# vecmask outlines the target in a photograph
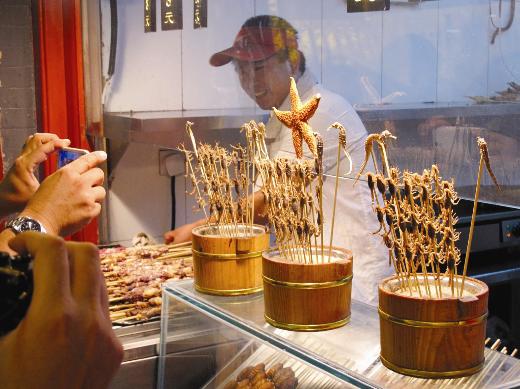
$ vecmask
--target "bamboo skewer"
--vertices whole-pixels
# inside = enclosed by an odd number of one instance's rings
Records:
[[[125,304],[115,305],[109,307],[109,311],[118,311],[126,309],[130,309],[136,307],[137,304],[133,303],[129,304]]]
[[[479,197],[481,180],[483,168],[485,163],[489,173],[497,187],[500,188],[496,179],[491,169],[488,155],[487,144],[484,139],[479,137],[477,141],[479,148],[480,153],[480,157],[477,181],[471,221],[468,241],[466,249],[462,279],[461,286],[459,292],[459,296],[462,296],[468,266],[472,240],[474,232],[474,228],[478,201]]]
[[[189,250],[183,251],[165,255],[156,258],[159,260],[166,260],[182,258],[186,258],[191,257],[192,253],[191,249]]]
[[[318,224],[320,229],[320,237],[321,261],[324,262],[325,261],[324,250],[324,236],[323,231],[324,227],[323,212],[323,140],[319,134],[315,133],[316,140],[317,144],[317,156],[315,162],[317,166],[316,171],[318,178],[318,187],[319,189],[317,193],[318,195],[319,208],[321,216],[321,220]],[[329,261],[330,263],[330,256]]]
[[[264,184],[262,190],[266,204],[267,214],[270,223],[274,230],[278,246],[283,257],[291,261],[303,263],[317,263],[322,260],[318,254],[324,246],[318,244],[317,240],[323,227],[323,209],[319,207],[321,187],[319,182],[313,185],[314,180],[319,178],[321,169],[318,157],[313,160],[296,160],[281,158],[270,160],[266,152],[264,135],[259,126],[250,123],[246,136],[251,137],[254,141],[248,140],[248,144],[253,144],[255,167]],[[322,156],[323,148],[322,141],[318,139],[319,147]],[[310,245],[314,239],[314,248]]]
[[[333,236],[335,221],[336,208],[337,196],[339,181],[340,159],[341,151],[342,147],[346,152],[346,135],[344,127],[338,123],[334,123],[331,127],[338,128],[339,132],[339,138],[337,155],[336,162],[336,170],[335,187],[333,199],[333,206],[331,223],[331,227],[329,249],[329,262],[332,255],[332,250]],[[352,169],[352,163],[351,166]]]
[[[123,322],[131,322],[133,320],[138,318],[138,315],[133,315],[135,316],[123,317],[119,319],[113,320],[112,319],[112,324],[117,324]]]
[[[463,294],[465,280],[467,272],[467,268],[469,261],[469,259],[474,231],[475,221],[478,201],[479,197],[482,172],[483,162],[482,156],[480,160],[479,167],[476,187],[472,214],[468,242],[467,244],[462,278],[461,287],[459,291],[459,296]]]
[[[462,294],[467,265],[467,258],[460,288],[457,272],[457,264],[460,260],[460,251],[454,246],[459,237],[452,227],[458,222],[451,207],[459,202],[452,182],[442,181],[434,164],[430,170],[425,170],[422,175],[405,171],[401,178],[396,168],[390,167],[386,150],[386,139],[396,139],[387,130],[379,134],[370,134],[365,143],[365,158],[356,180],[360,177],[370,157],[375,161],[372,142],[376,142],[383,162],[383,171],[387,178],[376,170],[375,174],[367,173],[367,180],[371,193],[373,206],[381,226],[376,233],[380,233],[389,251],[389,262],[394,265],[397,277],[401,280],[402,287],[408,289],[410,294],[415,289],[420,297],[423,289],[429,299],[433,297],[433,292],[438,298],[442,297],[441,272],[441,265],[446,266],[446,275],[453,296]],[[479,146],[482,155],[479,172],[482,172],[483,160],[492,177],[485,141],[479,138]],[[428,275],[429,267],[436,276],[431,280]],[[422,282],[418,276],[419,268],[422,275]],[[479,187],[481,174],[479,174],[477,187]],[[379,194],[383,199],[383,205],[379,201]],[[478,192],[476,193],[475,206],[478,200]],[[434,291],[430,286],[431,282],[435,286]],[[441,234],[439,240],[437,233]]]
[[[251,137],[247,148],[237,145],[232,147],[232,152],[228,151],[218,145],[212,146],[205,144],[197,145],[192,129],[192,123],[187,122],[186,127],[187,134],[191,142],[192,150],[187,150],[182,144],[178,149],[184,153],[186,161],[186,177],[190,178],[193,188],[190,194],[196,196],[198,206],[205,213],[207,225],[213,225],[219,235],[233,237],[253,235],[254,211],[254,203],[253,199],[254,185],[253,181],[256,176],[256,170],[252,159],[256,149],[256,142]],[[254,122],[245,124],[242,128],[248,134],[254,131],[260,131]],[[193,158],[197,164],[192,164]],[[209,213],[205,210],[209,206]]]
[[[429,170],[424,170],[422,175],[405,171],[401,176],[396,168],[390,166],[386,149],[386,139],[396,139],[390,132],[383,130],[382,134],[369,134],[365,143],[365,159],[357,176],[358,180],[371,157],[375,161],[372,143],[377,142],[383,164],[383,173],[367,173],[367,180],[371,193],[373,208],[377,215],[380,226],[378,231],[389,251],[389,261],[394,267],[403,289],[407,289],[411,295],[414,290],[420,297],[425,293],[428,298],[442,297],[441,266],[446,266],[446,276],[454,297],[459,290],[459,278],[457,274],[457,264],[460,260],[460,253],[455,245],[460,235],[453,230],[457,220],[451,207],[459,201],[452,182],[441,180],[435,165]],[[434,276],[430,279],[429,268]],[[382,204],[378,199],[382,196]]]

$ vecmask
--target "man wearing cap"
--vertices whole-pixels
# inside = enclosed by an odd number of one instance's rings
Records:
[[[347,129],[347,146],[353,162],[352,173],[357,173],[364,159],[364,143],[367,133],[363,124],[352,106],[342,97],[323,88],[306,67],[304,54],[298,49],[297,32],[286,20],[275,16],[263,15],[250,18],[241,27],[232,46],[211,56],[210,65],[221,66],[232,62],[239,77],[242,89],[263,109],[269,110],[274,107],[283,111],[290,110],[289,94],[291,77],[295,78],[302,103],[319,93],[322,97],[315,115],[308,122],[313,130],[320,133],[324,141],[324,174],[334,175],[338,143],[338,131],[330,127],[335,121],[340,123]],[[353,298],[372,304],[377,304],[377,285],[380,280],[392,273],[388,264],[388,253],[379,236],[372,234],[380,228],[371,208],[371,197],[367,185],[362,181],[353,187],[353,179],[341,180],[337,201],[333,245],[351,249],[354,256]],[[266,125],[266,136],[270,157],[295,157],[291,132],[273,114]],[[325,224],[324,235],[326,243],[330,234],[330,225],[335,181],[333,177],[326,177],[323,190]],[[191,239],[191,228],[206,222],[202,220],[178,228],[165,234],[165,242],[181,242]],[[255,210],[261,210],[261,206],[257,206],[258,198],[263,201],[262,196],[255,196]]]

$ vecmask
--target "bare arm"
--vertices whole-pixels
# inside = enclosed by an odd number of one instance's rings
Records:
[[[203,218],[196,221],[192,223],[186,224],[175,229],[167,232],[164,235],[165,243],[181,243],[186,242],[192,239],[192,232],[193,228],[203,225],[207,223],[207,219]],[[255,223],[260,224],[264,224],[266,220],[266,216],[260,216],[265,214],[265,202],[263,193],[260,191],[258,191],[253,194],[254,204],[255,213],[254,218]]]
[[[93,152],[82,157],[57,171],[45,179],[22,210],[19,216],[28,216],[40,222],[49,235],[57,235],[66,236],[78,231],[98,215],[101,209],[101,202],[105,196],[105,191],[102,185],[104,177],[103,171],[96,166],[107,158],[105,152]],[[6,229],[0,233],[0,251],[13,252],[9,249],[8,241],[14,237],[12,229]]]
[[[38,133],[31,136],[27,139],[21,152],[13,164],[0,184],[0,217],[4,217],[12,213],[21,211],[33,195],[38,189],[40,185],[34,173],[40,163],[44,162],[52,152],[57,149],[70,145],[69,139],[60,139],[57,135],[48,133]]]

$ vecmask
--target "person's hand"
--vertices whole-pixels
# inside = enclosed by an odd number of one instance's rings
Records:
[[[39,187],[39,183],[34,173],[40,163],[46,160],[53,151],[68,146],[71,140],[65,139],[60,139],[57,135],[48,133],[36,133],[28,138],[25,143],[21,153],[16,159],[14,163],[7,173],[4,179],[0,184],[0,202],[2,203],[0,212],[2,216],[12,213],[21,211],[26,204]]]
[[[200,224],[196,222],[194,223],[187,224],[170,231],[169,231],[164,234],[164,239],[166,244],[175,243],[181,243],[189,241],[192,239],[192,229]]]
[[[67,243],[61,238],[33,232],[27,232],[19,235],[10,241],[10,245],[17,253],[28,252],[34,256],[33,274],[34,278],[34,290],[31,303],[25,317],[15,329],[0,340],[0,374],[3,388],[106,388],[122,361],[123,349],[113,330],[110,322],[106,289],[100,267],[98,252],[95,246],[85,243]]]
[[[105,197],[106,193],[102,185],[104,180],[104,172],[96,166],[106,160],[107,156],[104,151],[96,151],[81,157],[65,166],[46,178],[28,203],[26,208],[20,214],[31,217],[42,223],[48,233],[63,236],[67,236],[79,230],[100,213],[101,203]]]

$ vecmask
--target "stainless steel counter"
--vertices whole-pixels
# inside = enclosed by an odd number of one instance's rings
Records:
[[[144,112],[105,112],[104,117],[104,136],[109,139],[124,142],[136,142],[153,144],[171,148],[177,147],[179,143],[184,141],[184,128],[187,120],[193,122],[195,135],[209,143],[215,140],[237,142],[240,137],[239,130],[242,124],[251,120],[260,121],[266,121],[269,113],[258,109],[245,109],[168,111]],[[422,103],[421,104],[356,106],[356,111],[365,124],[369,122],[412,120],[421,120],[434,117],[449,118],[472,118],[480,120],[486,120],[493,117],[502,118],[510,116],[520,116],[520,104],[513,103],[491,104],[458,104]]]
[[[209,143],[216,141],[223,143],[227,141],[231,143],[237,142],[240,127],[246,122],[251,120],[260,121],[265,121],[268,114],[264,111],[252,109],[231,109],[229,110],[204,110],[182,111],[135,112],[117,113],[105,113],[104,118],[105,137],[111,140],[128,143],[133,142],[159,145],[166,148],[175,148],[181,143],[186,141],[184,129],[187,121],[194,122],[193,130],[197,138]]]

